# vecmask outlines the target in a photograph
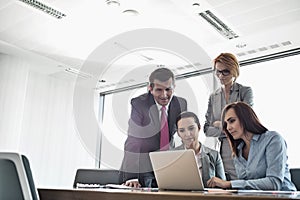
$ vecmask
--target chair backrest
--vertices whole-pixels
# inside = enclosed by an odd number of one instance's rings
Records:
[[[20,153],[8,152],[0,152],[0,199],[19,199],[34,200],[38,200],[38,194],[36,189],[34,183],[30,167],[28,159],[23,155],[18,154]]]
[[[299,192],[300,190],[300,168],[291,168],[290,171],[291,175],[291,179],[294,184]]]
[[[119,174],[119,170],[107,169],[77,169],[73,186],[75,188],[77,187],[77,183],[84,184],[97,184],[101,185],[110,184],[120,184]]]

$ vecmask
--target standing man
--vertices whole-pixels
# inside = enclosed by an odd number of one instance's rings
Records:
[[[131,115],[129,121],[128,136],[124,146],[124,156],[121,168],[121,178],[125,185],[136,187],[157,187],[157,186],[149,156],[149,152],[162,150],[167,150],[174,147],[173,137],[176,130],[175,124],[176,118],[180,113],[187,110],[187,103],[185,99],[174,95],[175,83],[174,75],[171,70],[164,68],[159,68],[152,72],[149,78],[149,89],[148,93],[143,94],[131,100]]]

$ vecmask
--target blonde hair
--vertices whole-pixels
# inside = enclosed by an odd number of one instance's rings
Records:
[[[234,77],[234,81],[236,81],[237,77],[238,77],[240,72],[239,71],[239,64],[237,59],[236,56],[230,53],[221,53],[220,55],[213,60],[214,64],[213,70],[215,70],[215,67],[217,62],[221,63],[226,66],[226,67],[230,72],[230,74]]]

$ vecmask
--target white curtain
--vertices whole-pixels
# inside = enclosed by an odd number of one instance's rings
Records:
[[[25,154],[29,159],[35,182],[37,188],[71,188],[75,177],[76,169],[81,168],[95,168],[95,159],[85,147],[77,133],[73,115],[73,100],[74,82],[62,80],[43,74],[35,72],[31,70],[33,64],[18,58],[0,54],[0,151],[16,151]]]

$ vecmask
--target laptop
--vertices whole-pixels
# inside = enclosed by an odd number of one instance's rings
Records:
[[[166,190],[197,190],[204,191],[204,186],[202,180],[201,174],[200,174],[196,160],[194,151],[191,149],[187,150],[162,151],[158,152],[150,152],[149,154],[153,169],[159,189]]]

